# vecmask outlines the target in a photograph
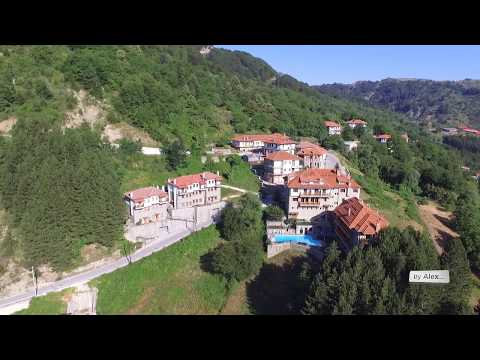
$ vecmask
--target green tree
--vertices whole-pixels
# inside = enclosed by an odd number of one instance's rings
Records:
[[[170,144],[166,147],[164,152],[168,167],[171,170],[175,170],[180,167],[184,166],[186,159],[186,151],[185,147],[181,141],[176,140]]]

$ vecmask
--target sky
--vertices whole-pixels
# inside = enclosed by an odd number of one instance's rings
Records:
[[[361,80],[379,80],[387,78],[416,78],[436,80],[447,80],[480,79],[480,45],[453,45],[449,46],[427,45],[215,45],[220,48],[245,51],[264,60],[272,66],[276,71],[290,75],[311,85],[320,85],[326,83],[351,83]]]

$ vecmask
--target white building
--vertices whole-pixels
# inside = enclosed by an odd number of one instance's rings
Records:
[[[168,196],[169,202],[173,205],[174,209],[180,209],[190,207],[206,205],[221,202],[221,185],[222,177],[217,174],[214,174],[210,172],[204,172],[197,174],[182,176],[172,179],[168,179]]]
[[[144,224],[163,220],[167,219],[168,214],[169,202],[168,194],[161,189],[162,188],[152,186],[138,189],[125,193],[124,196],[125,201],[129,207],[129,215],[134,224]]]
[[[291,153],[283,151],[276,151],[266,156],[264,160],[264,177],[265,181],[272,183],[279,184],[283,184],[287,181],[288,177],[291,173],[299,171],[301,167],[301,159],[297,156],[291,154]]]
[[[340,135],[342,132],[342,126],[339,124],[335,122],[331,121],[325,121],[324,123],[328,130],[328,134],[331,135]]]
[[[391,140],[391,135],[387,134],[382,134],[378,135],[374,135],[374,138],[379,142],[384,144]]]
[[[347,150],[348,151],[352,151],[354,149],[358,148],[359,142],[360,141],[344,141],[344,144]]]
[[[326,168],[327,150],[320,146],[309,142],[301,142],[297,144],[297,151],[296,155],[301,158],[301,168]]]
[[[295,142],[285,135],[276,133],[272,134],[241,134],[233,136],[231,143],[234,148],[241,152],[262,152],[266,154],[277,151],[285,151],[293,154],[295,149]]]
[[[348,121],[347,122],[348,126],[353,129],[354,129],[357,127],[361,127],[365,128],[367,126],[367,122],[364,121],[360,119],[352,119]]]
[[[334,169],[315,169],[311,168],[292,174],[287,184],[288,192],[288,217],[307,221],[316,220],[327,211],[332,211],[346,199],[360,197],[360,186],[349,176],[343,175]]]
[[[161,155],[162,153],[161,149],[159,148],[147,147],[143,147],[142,146],[141,151],[144,155]]]

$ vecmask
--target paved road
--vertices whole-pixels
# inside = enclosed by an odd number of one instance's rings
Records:
[[[128,260],[124,256],[122,258],[100,266],[82,273],[70,276],[48,285],[38,288],[38,295],[44,295],[51,292],[55,292],[86,283],[105,274],[110,273],[129,264]],[[164,239],[153,241],[144,247],[131,255],[131,262],[135,262],[156,252],[178,241],[196,231],[211,225],[214,221],[210,221],[197,225],[196,230],[186,229],[170,236]],[[21,294],[0,300],[0,309],[21,302],[29,300],[35,296],[35,291],[33,290]]]

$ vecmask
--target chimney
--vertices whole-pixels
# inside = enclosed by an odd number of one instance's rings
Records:
[[[216,171],[217,176],[221,176],[219,174],[219,171]]]
[[[349,207],[348,210],[348,215],[350,218],[351,214],[351,207]]]
[[[380,221],[377,221],[375,228],[375,232],[376,230],[377,234],[380,230]]]

